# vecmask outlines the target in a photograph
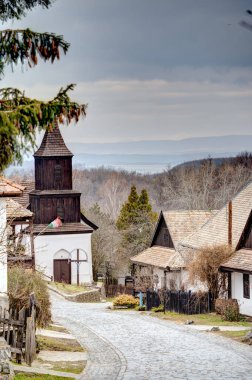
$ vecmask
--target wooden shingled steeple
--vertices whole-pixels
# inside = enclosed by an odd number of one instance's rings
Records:
[[[58,126],[57,125],[51,130],[46,131],[41,144],[38,150],[34,153],[34,157],[48,157],[57,156],[72,157],[73,155],[67,147],[64,141]]]
[[[34,220],[35,230],[37,225],[47,225],[51,222],[58,216],[63,220],[64,230],[68,229],[72,231],[77,229],[82,231],[80,208],[80,199],[81,193],[72,189],[72,159],[73,155],[66,146],[61,134],[58,126],[55,126],[52,130],[46,131],[40,147],[34,154],[35,162],[35,190],[30,192],[30,208],[34,215]]]
[[[46,131],[39,149],[34,153],[35,163],[35,190],[63,190],[72,189],[72,159],[73,155],[66,146],[58,126],[56,126],[51,130]]]

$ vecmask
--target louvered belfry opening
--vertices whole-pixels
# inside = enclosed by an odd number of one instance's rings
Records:
[[[80,193],[72,189],[72,159],[73,155],[67,147],[64,141],[58,126],[56,126],[51,130],[46,131],[39,149],[34,153],[35,163],[35,190],[30,193],[30,199],[31,211],[34,212],[34,224],[48,224],[58,216],[62,218],[65,223],[80,223]]]

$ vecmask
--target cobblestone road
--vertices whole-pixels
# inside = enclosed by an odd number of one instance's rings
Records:
[[[143,316],[136,312],[120,311],[111,311],[106,308],[106,304],[80,304],[66,301],[53,294],[53,319],[63,324],[89,350],[89,360],[84,374],[80,379],[87,380],[110,380],[119,379],[128,380],[205,379],[230,379],[252,379],[252,347],[237,343],[210,333],[189,330],[189,328],[146,316]]]

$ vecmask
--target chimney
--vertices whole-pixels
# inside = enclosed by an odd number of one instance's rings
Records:
[[[228,204],[228,243],[231,247],[232,245],[232,201],[229,201]]]

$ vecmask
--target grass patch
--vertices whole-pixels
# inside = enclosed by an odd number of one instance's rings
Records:
[[[69,333],[69,331],[65,328],[61,326],[50,325],[46,327],[46,331],[47,330],[58,332]]]
[[[188,320],[193,320],[195,324],[199,325],[222,326],[239,326],[252,327],[252,323],[251,322],[243,321],[236,322],[222,321],[221,316],[215,313],[203,314],[186,315],[173,312],[159,313],[152,312],[151,315],[158,318],[171,321],[177,322],[183,324]]]
[[[246,337],[244,336],[249,332],[247,331],[220,331],[222,332],[217,332],[218,334],[232,339],[237,341],[242,342],[242,338]]]
[[[112,302],[113,304],[113,302],[116,297],[106,297],[106,302]]]
[[[14,376],[14,380],[28,380],[26,379],[33,380],[73,380],[73,378],[71,377],[54,376],[52,375],[27,373],[18,373]]]
[[[44,361],[40,359],[37,360],[42,366],[46,364],[46,367],[50,369],[50,370],[66,372],[77,374],[80,374],[84,369],[86,365],[86,361],[69,361],[71,362],[61,361],[54,362],[48,361]]]
[[[78,293],[83,292],[88,290],[90,289],[84,286],[78,286],[74,284],[69,284],[54,282],[48,282],[49,285],[62,292],[69,295]]]
[[[83,352],[85,351],[81,345],[75,340],[71,339],[59,338],[40,336],[42,335],[37,335],[37,339],[38,345],[40,350],[55,351],[60,351],[79,352]]]

